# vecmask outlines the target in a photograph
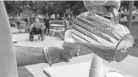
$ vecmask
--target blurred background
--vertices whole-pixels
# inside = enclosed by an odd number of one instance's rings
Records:
[[[10,22],[11,22],[11,26],[14,26],[19,24],[19,21],[22,25],[22,23],[26,22],[27,24],[28,25],[32,23],[33,23],[33,19],[36,17],[39,17],[42,21],[42,23],[45,16],[49,16],[51,20],[52,19],[55,19],[62,20],[65,16],[70,20],[74,19],[77,15],[87,10],[86,9],[84,6],[82,1],[5,1],[6,8],[8,13]],[[128,12],[129,7],[128,4],[129,6],[129,1],[122,1],[121,3],[121,7],[119,11],[120,15],[120,22],[121,20],[123,21],[127,21],[128,17],[129,10]],[[133,17],[132,18],[133,20],[137,20],[138,10],[138,1],[134,1],[134,5],[132,13],[133,13]]]
[[[39,18],[40,22],[43,23],[44,23],[44,19],[45,17],[49,17],[50,23],[50,36],[54,36],[56,33],[61,32],[63,32],[59,34],[61,35],[60,38],[64,39],[64,32],[68,29],[66,28],[70,28],[71,25],[76,17],[78,15],[83,12],[87,11],[82,1],[4,1],[7,11],[9,18],[10,23],[12,31],[12,33],[29,33],[29,28],[31,24],[33,24],[35,19],[38,18]],[[119,14],[120,18],[119,20],[121,24],[123,24],[128,27],[131,26],[128,24],[129,14],[129,2],[131,1],[121,1],[121,6],[119,10]],[[134,3],[132,7],[132,20],[131,31],[133,36],[137,38],[138,38],[138,25],[137,27],[138,21],[138,1],[134,1]],[[65,27],[65,25],[67,26],[64,21],[65,17],[68,21],[68,25],[69,27]],[[59,28],[57,29],[53,29],[54,27]],[[60,28],[65,28],[62,30],[57,30],[60,29],[62,29]],[[27,36],[23,36],[28,38],[28,34]],[[14,38],[18,38],[20,37],[16,37]]]

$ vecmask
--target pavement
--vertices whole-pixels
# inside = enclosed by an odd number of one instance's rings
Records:
[[[50,36],[46,36],[44,41],[38,40],[38,36],[37,35],[34,37],[34,41],[30,41],[29,38],[29,33],[24,33],[20,34],[13,34],[13,38],[17,40],[18,41],[15,45],[21,46],[25,46],[38,47],[48,47],[52,45],[59,45],[63,43],[63,40],[59,38]]]

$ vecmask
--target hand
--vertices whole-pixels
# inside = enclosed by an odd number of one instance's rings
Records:
[[[45,49],[44,48],[44,52],[46,60],[50,66],[55,63],[58,63],[64,61],[64,57],[63,59],[61,52],[65,51],[64,50],[62,47],[56,46],[52,46],[50,47],[49,47]]]
[[[115,8],[113,7],[111,11],[111,12],[113,16],[113,20],[115,23],[119,23],[119,14],[117,8]]]
[[[102,5],[104,6],[108,6],[109,8],[108,12],[112,14],[113,16],[113,20],[115,23],[119,23],[119,15],[118,11],[120,7],[120,2],[122,1],[118,0],[111,1],[110,0],[108,1],[104,4]]]
[[[118,11],[120,7],[120,0],[116,0],[112,1],[108,0],[110,1],[106,0],[102,1],[90,0],[92,1],[84,1],[84,4],[88,11],[94,15],[94,13],[103,14],[103,15],[110,14],[110,12],[113,16],[113,20],[115,23],[119,23],[119,16]],[[105,8],[106,5],[107,7],[108,5],[109,9]]]

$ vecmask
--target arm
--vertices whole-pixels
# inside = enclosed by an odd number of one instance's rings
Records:
[[[31,47],[26,47],[14,46],[14,49],[16,53],[17,65],[20,66],[32,64],[41,63],[48,63],[49,65],[53,65],[52,64],[61,62],[66,61],[69,59],[73,58],[73,56],[74,56],[78,49],[78,47],[77,49],[78,45],[76,45],[73,39],[71,38],[70,33],[68,30],[65,34],[65,38],[64,43],[59,46],[52,46],[45,49],[42,47],[37,48]]]
[[[70,56],[71,52],[76,52],[77,50],[77,49],[69,47],[57,46],[52,46],[47,49],[45,49],[45,54],[43,48],[34,48],[34,49],[22,47],[14,47],[15,49],[16,55],[17,65],[20,66],[28,65],[32,64],[41,63],[48,63],[49,65],[53,65],[52,64],[61,62],[66,61],[69,59],[70,59],[75,55],[71,55]]]
[[[46,25],[42,24],[42,28],[45,28],[45,26]]]
[[[16,54],[17,65],[20,66],[26,65],[39,63],[43,63],[47,62],[45,58],[44,51],[43,53],[43,48],[40,48],[28,47],[14,46],[14,51]]]

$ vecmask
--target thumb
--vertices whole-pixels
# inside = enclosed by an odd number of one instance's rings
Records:
[[[118,9],[113,7],[111,11],[112,15],[113,15],[113,19],[115,23],[119,23],[119,16]]]

